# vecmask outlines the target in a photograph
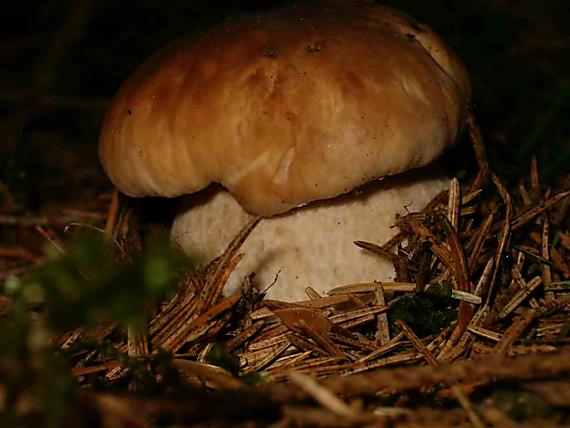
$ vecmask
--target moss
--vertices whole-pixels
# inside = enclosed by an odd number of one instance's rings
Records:
[[[431,287],[425,292],[421,293],[407,294],[394,303],[389,313],[390,329],[392,336],[400,332],[400,328],[395,324],[395,320],[400,319],[407,323],[415,333],[420,337],[425,337],[438,332],[456,318],[456,303],[451,297],[451,283],[445,282],[442,284],[437,284]]]
[[[184,261],[179,253],[173,251],[166,235],[155,238],[146,247],[145,251],[134,255],[131,261],[124,260],[116,243],[103,233],[83,232],[72,241],[64,256],[51,246],[46,247],[47,263],[36,271],[26,283],[12,291],[16,298],[20,298],[27,302],[45,302],[45,315],[52,329],[56,331],[65,331],[81,325],[88,325],[105,321],[111,321],[128,324],[135,328],[143,326],[146,305],[154,298],[164,298],[168,293],[172,292],[184,265]]]
[[[223,368],[227,370],[231,373],[235,375],[239,374],[239,361],[236,356],[231,353],[224,345],[223,343],[216,342],[213,346],[206,359],[211,363],[215,365]]]

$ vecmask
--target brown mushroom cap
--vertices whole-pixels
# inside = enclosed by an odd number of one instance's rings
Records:
[[[147,61],[127,80],[111,104],[105,119],[100,139],[100,155],[103,166],[113,182],[121,191],[132,196],[175,196],[199,191],[213,182],[222,183],[249,213],[270,216],[313,201],[337,196],[372,180],[428,164],[455,142],[463,123],[466,99],[471,95],[467,75],[458,59],[431,30],[388,8],[354,2],[333,2],[325,6],[290,7],[248,19],[231,21],[197,38],[189,38],[172,43]]]

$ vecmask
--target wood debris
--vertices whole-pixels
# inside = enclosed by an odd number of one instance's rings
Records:
[[[114,348],[153,373],[165,354],[184,379],[195,388],[217,394],[210,405],[228,411],[227,418],[238,417],[222,403],[230,399],[263,415],[278,426],[290,423],[339,426],[404,422],[412,426],[422,420],[438,421],[438,425],[515,426],[510,417],[490,403],[474,403],[476,393],[499,380],[507,380],[554,397],[551,405],[557,406],[556,388],[567,392],[570,355],[570,233],[567,220],[560,219],[556,206],[568,202],[570,191],[566,188],[544,189],[538,179],[538,164],[533,160],[529,177],[511,187],[490,170],[476,123],[471,116],[468,124],[480,170],[470,183],[453,177],[449,191],[440,193],[422,212],[397,217],[398,232],[386,243],[355,241],[355,245],[395,264],[396,280],[339,285],[322,296],[308,287],[307,300],[291,303],[264,300],[254,290],[254,277],[245,278],[242,292],[224,297],[223,290],[227,279],[241,259],[240,247],[260,219],[255,219],[242,230],[219,258],[201,270],[190,272],[181,281],[176,293],[167,301],[148,308],[148,322],[142,334],[110,324],[79,328],[65,334],[54,342],[67,353],[86,337],[97,343],[110,342]],[[96,350],[74,354],[72,372],[82,386],[97,384],[115,386],[135,377],[129,361]],[[138,398],[131,402],[146,409],[137,415],[129,408],[130,398],[99,393],[93,402],[102,409],[139,421],[142,414],[160,415],[170,409],[185,419],[215,420],[197,406],[180,407],[175,401],[147,402]],[[129,216],[122,211],[117,191],[110,196],[106,216],[92,216],[106,233],[113,235],[127,258],[129,250]],[[0,253],[16,269],[41,263],[41,258],[25,247],[2,247]],[[65,247],[55,232],[57,222],[38,217],[36,231],[65,255]],[[426,407],[414,407],[412,390],[425,395]],[[433,397],[447,397],[452,404],[443,406]],[[247,390],[250,401],[237,394]],[[252,378],[259,386],[249,386]]]

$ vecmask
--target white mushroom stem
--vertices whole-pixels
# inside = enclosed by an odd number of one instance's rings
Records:
[[[329,200],[315,202],[282,215],[262,219],[240,249],[245,255],[230,277],[224,292],[228,294],[237,291],[245,275],[256,272],[255,282],[263,290],[275,281],[267,294],[268,298],[289,301],[306,300],[305,288],[309,286],[322,295],[335,286],[351,283],[394,280],[394,268],[390,262],[356,247],[353,242],[359,240],[382,244],[398,232],[394,225],[396,215],[420,210],[437,194],[448,186],[448,179],[424,171],[416,171],[369,184],[363,188]],[[251,217],[226,190],[218,188],[184,198],[183,208],[177,216],[171,230],[172,239],[189,255],[205,262],[209,261],[220,255],[235,235],[241,230]]]

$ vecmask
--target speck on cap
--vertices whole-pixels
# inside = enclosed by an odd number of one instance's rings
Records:
[[[290,7],[244,19],[235,19],[200,36],[179,40],[169,45],[148,60],[125,82],[107,112],[100,138],[100,159],[113,184],[130,196],[175,196],[196,192],[215,182],[223,184],[249,213],[267,216],[282,213],[315,200],[331,198],[349,191],[369,181],[428,164],[455,142],[464,120],[465,104],[470,92],[467,74],[459,60],[430,29],[391,9],[354,1],[332,2],[313,6]]]

